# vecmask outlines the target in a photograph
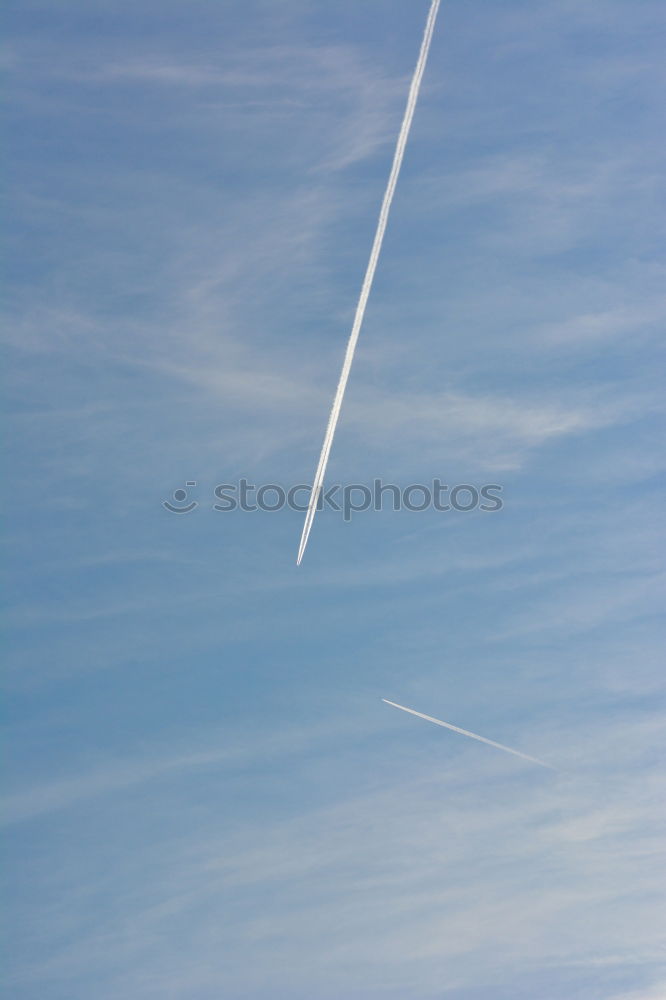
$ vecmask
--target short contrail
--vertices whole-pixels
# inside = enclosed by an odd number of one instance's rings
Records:
[[[406,108],[397,143],[367,268],[361,291],[336,393],[334,399],[313,483],[311,495],[300,542],[297,565],[301,563],[313,522],[331,448],[354,355],[380,253],[397,181],[401,166],[432,38],[440,0],[432,0],[419,56],[411,84]]]
[[[552,770],[556,770],[552,766],[534,757],[458,727],[449,723],[442,721],[393,702],[386,699],[382,699],[385,703],[418,717],[496,748],[517,756],[531,762]]]

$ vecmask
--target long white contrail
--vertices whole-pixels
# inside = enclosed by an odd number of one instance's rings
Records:
[[[519,757],[543,767],[555,770],[552,766],[534,757],[491,740],[479,735],[463,729],[449,723],[445,722],[385,699],[382,699],[385,703],[430,722],[481,742]]]
[[[411,84],[405,112],[398,138],[393,160],[367,268],[361,291],[336,393],[334,399],[313,483],[311,495],[299,546],[297,565],[301,563],[315,515],[332,444],[357,343],[376,269],[397,182],[425,68],[436,21],[440,0],[432,0],[417,63]]]

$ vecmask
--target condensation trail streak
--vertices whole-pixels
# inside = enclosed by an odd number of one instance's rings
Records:
[[[486,738],[446,722],[442,721],[393,702],[386,699],[382,699],[383,702],[425,720],[476,740],[519,757],[528,761],[549,769],[556,770],[552,766],[544,762],[539,759]]]
[[[311,495],[299,546],[297,565],[301,563],[315,515],[337,424],[352,363],[379,257],[397,181],[401,166],[433,34],[440,0],[432,0],[419,55],[411,84],[406,108],[395,150],[392,166],[382,204],[375,236],[361,291],[336,393],[334,399],[312,488]]]

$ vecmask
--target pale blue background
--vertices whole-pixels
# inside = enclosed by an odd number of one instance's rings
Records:
[[[426,2],[258,0],[12,0],[6,15],[10,110],[7,400],[9,628],[5,740],[9,995],[15,1000],[490,1000],[663,1000],[664,787],[663,544],[660,539],[664,293],[664,6],[656,0],[445,1],[329,470],[329,481],[501,482],[507,505],[497,514],[366,513],[346,525],[333,512],[318,516],[303,567],[295,569],[301,514],[221,514],[211,510],[215,483],[308,481],[314,470],[427,10]],[[553,774],[390,709],[384,696],[549,760],[561,770]],[[198,510],[172,516],[160,504],[189,479]]]

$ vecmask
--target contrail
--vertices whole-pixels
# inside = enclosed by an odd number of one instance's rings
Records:
[[[299,546],[297,565],[301,563],[317,508],[317,504],[323,483],[330,452],[360,332],[380,253],[390,210],[416,105],[436,21],[440,0],[432,0],[418,59],[411,84],[405,112],[398,138],[393,160],[367,268],[361,291],[336,393],[334,399],[313,483],[311,495]]]
[[[386,699],[382,699],[385,703],[418,717],[431,722],[448,729],[519,757],[549,769],[556,770],[552,766],[534,757],[458,727],[449,723],[442,721],[393,702]]]

